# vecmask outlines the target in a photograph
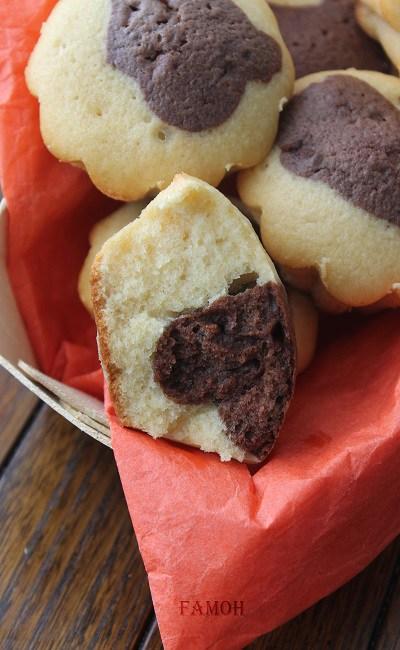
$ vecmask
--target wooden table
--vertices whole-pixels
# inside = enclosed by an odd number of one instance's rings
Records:
[[[162,647],[156,623],[146,576],[136,543],[111,452],[77,430],[34,398],[4,372],[0,371],[0,640],[0,650],[75,650],[124,649],[158,650]],[[251,649],[302,650],[400,650],[400,538],[367,569],[347,585],[288,624],[254,643]]]

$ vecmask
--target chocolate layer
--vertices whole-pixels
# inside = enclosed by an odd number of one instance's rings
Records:
[[[391,71],[391,66],[382,48],[362,31],[356,22],[354,14],[354,0],[323,0],[321,4],[316,6],[292,7],[287,7],[270,4],[278,20],[280,30],[295,63],[296,75],[299,78],[309,73],[327,70],[344,69],[351,67],[387,72]]]
[[[294,96],[285,109],[281,119],[278,145],[281,149],[280,159],[283,166],[298,176],[324,182],[356,206],[395,225],[400,227],[400,112],[383,96],[368,84],[352,76],[346,75],[335,75],[326,78],[323,82],[311,84],[301,93]]]
[[[155,114],[165,122],[185,130],[195,132],[218,126],[226,121],[237,107],[249,81],[258,81],[266,83],[281,69],[282,59],[281,49],[272,38],[254,27],[243,11],[230,0],[112,0],[112,10],[108,29],[107,50],[107,59],[109,63],[138,82],[148,105]]]
[[[294,344],[283,287],[269,283],[251,288],[239,294],[220,298],[209,306],[178,318],[167,327],[158,342],[153,362],[155,379],[169,398],[180,404],[200,404],[210,402],[217,404],[229,438],[241,448],[262,458],[270,451],[279,432],[294,389],[295,359]]]

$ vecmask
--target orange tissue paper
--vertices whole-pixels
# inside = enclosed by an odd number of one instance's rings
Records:
[[[393,311],[370,317],[349,316],[326,319],[315,363],[298,381],[296,393],[278,443],[270,459],[255,472],[235,462],[222,463],[214,456],[126,429],[119,424],[106,395],[114,452],[128,506],[146,568],[165,650],[233,650],[242,648],[253,639],[286,621],[337,588],[366,566],[400,531],[400,312]],[[97,353],[94,324],[79,301],[76,286],[79,272],[88,250],[88,234],[93,224],[114,209],[117,204],[97,191],[83,171],[58,162],[48,153],[40,136],[38,102],[29,95],[24,78],[25,67],[39,31],[57,0],[2,0],[0,7],[0,178],[8,206],[8,269],[13,290],[41,370],[68,384],[102,398],[103,386]]]

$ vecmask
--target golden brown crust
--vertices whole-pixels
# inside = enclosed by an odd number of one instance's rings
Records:
[[[290,286],[310,294],[313,298],[317,306],[323,311],[330,313],[339,314],[347,311],[352,308],[337,300],[329,294],[322,282],[316,269],[312,268],[298,268],[298,269],[287,267],[281,265],[279,268],[282,279]]]
[[[328,292],[317,272],[315,268],[292,268],[279,265],[280,274],[285,283],[295,288],[310,294],[320,310],[327,313],[336,314],[344,313],[354,309],[364,313],[375,313],[387,309],[400,307],[400,289],[395,289],[381,299],[365,307],[353,307],[337,300]]]
[[[121,372],[111,361],[111,354],[108,342],[109,337],[107,328],[104,317],[105,299],[102,290],[100,268],[102,257],[101,251],[97,255],[92,266],[91,275],[91,282],[92,300],[95,320],[96,322],[98,346],[103,368],[107,368],[107,375],[106,379],[112,403],[114,407],[116,414],[123,424],[128,425],[121,416],[122,408],[120,404],[119,393],[117,387],[117,382]]]
[[[396,21],[400,21],[400,9],[397,16],[388,14],[376,0],[360,0],[356,3],[355,12],[357,21],[363,30],[372,38],[379,42],[385,51],[388,57],[396,68],[400,71],[400,25],[396,27]]]

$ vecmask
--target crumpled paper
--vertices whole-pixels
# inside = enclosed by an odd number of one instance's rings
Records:
[[[0,10],[0,182],[9,207],[8,265],[10,279],[38,361],[43,371],[102,398],[102,383],[95,340],[95,325],[78,299],[76,288],[79,272],[88,250],[88,235],[93,223],[111,212],[117,204],[96,190],[84,172],[69,165],[59,163],[44,147],[39,128],[39,109],[37,100],[30,96],[25,83],[24,71],[31,51],[38,38],[41,25],[55,4],[55,0],[26,0],[16,3],[11,0],[1,0]]]
[[[223,464],[214,456],[122,428],[108,403],[115,457],[147,572],[165,649],[170,650],[234,650],[279,625],[340,586],[367,565],[400,531],[400,311],[367,318],[348,316],[326,320],[316,361],[297,383],[296,394],[279,441],[269,461],[252,474],[247,467],[234,462]],[[55,4],[55,0],[3,1],[0,6],[0,178],[9,207],[9,273],[17,301],[42,370],[98,397],[102,392],[102,379],[97,358],[94,326],[79,301],[76,290],[77,277],[88,248],[88,233],[92,225],[115,207],[115,203],[99,194],[82,171],[57,162],[46,150],[40,137],[38,106],[26,89],[23,73],[30,52],[38,36],[41,24]]]

